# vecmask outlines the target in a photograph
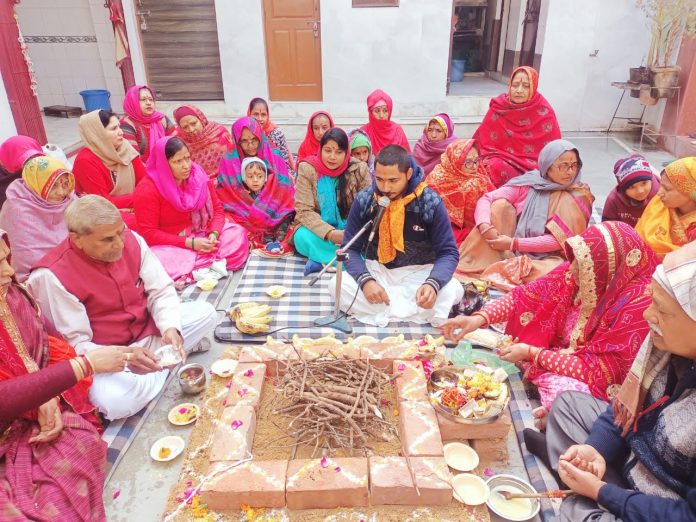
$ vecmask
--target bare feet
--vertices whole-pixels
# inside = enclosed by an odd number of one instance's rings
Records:
[[[547,419],[548,411],[544,406],[539,406],[541,407],[535,408],[532,412],[534,419],[534,425],[539,431],[544,432],[546,428],[546,423]]]

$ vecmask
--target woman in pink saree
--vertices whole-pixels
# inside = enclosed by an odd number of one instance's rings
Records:
[[[226,221],[224,211],[211,180],[201,166],[192,162],[189,150],[180,138],[164,137],[157,143],[147,165],[148,176],[135,188],[134,209],[137,222],[137,229],[157,256],[172,279],[187,278],[194,270],[210,268],[221,276],[227,276],[227,270],[236,270],[244,265],[249,253],[249,242],[247,232],[242,226]]]
[[[48,335],[58,335],[50,326],[44,323],[34,299],[15,281],[6,233],[0,229],[0,521],[106,521],[102,499],[107,445],[100,438],[101,427],[87,398],[92,373],[122,371],[130,355],[119,347],[103,347],[90,352],[88,356],[76,356],[74,350],[61,339]]]

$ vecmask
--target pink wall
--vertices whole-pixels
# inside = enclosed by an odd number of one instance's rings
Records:
[[[672,99],[668,99],[661,125],[660,132],[667,135],[686,135],[696,132],[696,39],[685,37],[682,42],[676,64],[682,67],[679,78],[681,105],[677,104],[678,99],[676,94]]]

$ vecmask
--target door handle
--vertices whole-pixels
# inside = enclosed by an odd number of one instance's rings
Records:
[[[312,25],[313,32],[315,37],[319,37],[319,29],[320,21],[315,20],[313,21],[306,21],[307,25]]]
[[[147,31],[148,27],[146,17],[150,15],[150,10],[137,10],[135,14],[136,14],[136,16],[140,17],[140,27],[141,31]]]

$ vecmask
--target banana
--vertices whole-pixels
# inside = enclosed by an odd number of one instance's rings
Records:
[[[324,337],[319,338],[314,341],[314,344],[320,345],[324,345],[331,344],[341,345],[342,343],[341,341],[335,338],[335,335],[331,334]]]
[[[268,314],[273,310],[271,306],[258,303],[259,302],[247,302],[237,304],[229,310],[229,318],[234,321],[238,330],[244,333],[251,334],[266,332],[270,330],[269,324],[274,320],[274,317]],[[275,342],[271,337],[269,342]]]
[[[258,305],[260,306],[247,308],[241,310],[241,316],[245,318],[250,319],[258,317],[262,317],[268,315],[272,311],[272,307],[268,305]]]
[[[254,334],[270,330],[270,326],[267,324],[256,322],[252,322],[248,321],[243,318],[239,318],[236,322],[236,326],[241,332],[249,334]]]

